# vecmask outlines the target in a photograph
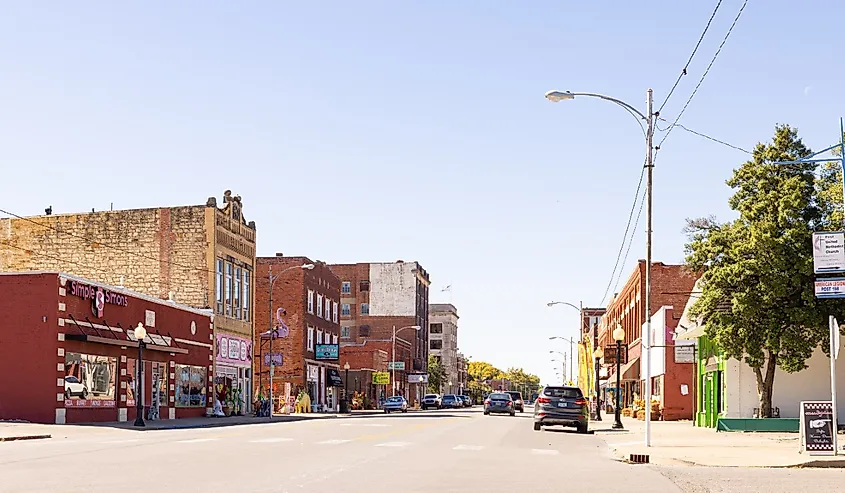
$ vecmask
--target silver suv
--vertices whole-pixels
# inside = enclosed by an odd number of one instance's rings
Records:
[[[438,409],[442,409],[442,401],[441,397],[437,394],[428,394],[423,397],[421,404],[421,408],[424,410],[431,408]]]

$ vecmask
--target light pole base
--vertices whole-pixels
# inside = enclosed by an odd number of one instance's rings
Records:
[[[145,423],[142,417],[141,416],[137,416],[135,420],[133,426],[140,427],[145,427]]]
[[[618,421],[612,425],[612,429],[624,429],[624,427],[622,423]]]

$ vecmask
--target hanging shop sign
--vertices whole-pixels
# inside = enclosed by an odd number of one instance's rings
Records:
[[[264,362],[265,366],[270,366],[271,364],[275,366],[283,366],[283,357],[282,353],[264,353]]]
[[[674,349],[675,363],[695,363],[695,345],[687,345],[675,344]]]
[[[615,344],[613,345],[609,345],[604,348],[604,363],[608,365],[616,364],[617,348]],[[628,362],[627,345],[621,345],[620,364],[625,364]]]
[[[249,367],[251,364],[252,342],[247,339],[228,335],[217,334],[216,358],[216,362],[236,366]]]
[[[339,356],[339,344],[316,344],[315,351],[315,360],[329,360],[331,361],[338,360]]]
[[[834,455],[834,434],[832,405],[831,401],[802,401],[800,407],[800,432],[802,449],[807,451],[809,455]]]
[[[390,372],[374,372],[372,375],[372,383],[376,385],[386,385],[390,384]]]
[[[429,379],[428,374],[408,374],[408,383],[413,383],[417,384],[424,383],[428,383]]]

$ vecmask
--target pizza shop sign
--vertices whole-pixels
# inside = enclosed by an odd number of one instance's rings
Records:
[[[75,296],[85,299],[90,299],[92,303],[92,311],[94,315],[101,318],[103,315],[103,311],[105,304],[110,304],[124,307],[128,306],[128,297],[120,293],[110,291],[98,286],[93,286],[75,281],[70,282],[70,293]]]

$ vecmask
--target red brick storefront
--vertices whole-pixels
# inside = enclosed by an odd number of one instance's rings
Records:
[[[212,319],[210,313],[62,273],[0,273],[0,371],[5,377],[0,380],[0,419],[22,419],[39,423],[78,423],[134,420],[136,365],[139,345],[134,338],[134,328],[141,322],[148,332],[143,353],[143,400],[146,419],[151,406],[158,409],[159,420],[201,416],[206,414],[212,392],[209,386],[212,354]]]

